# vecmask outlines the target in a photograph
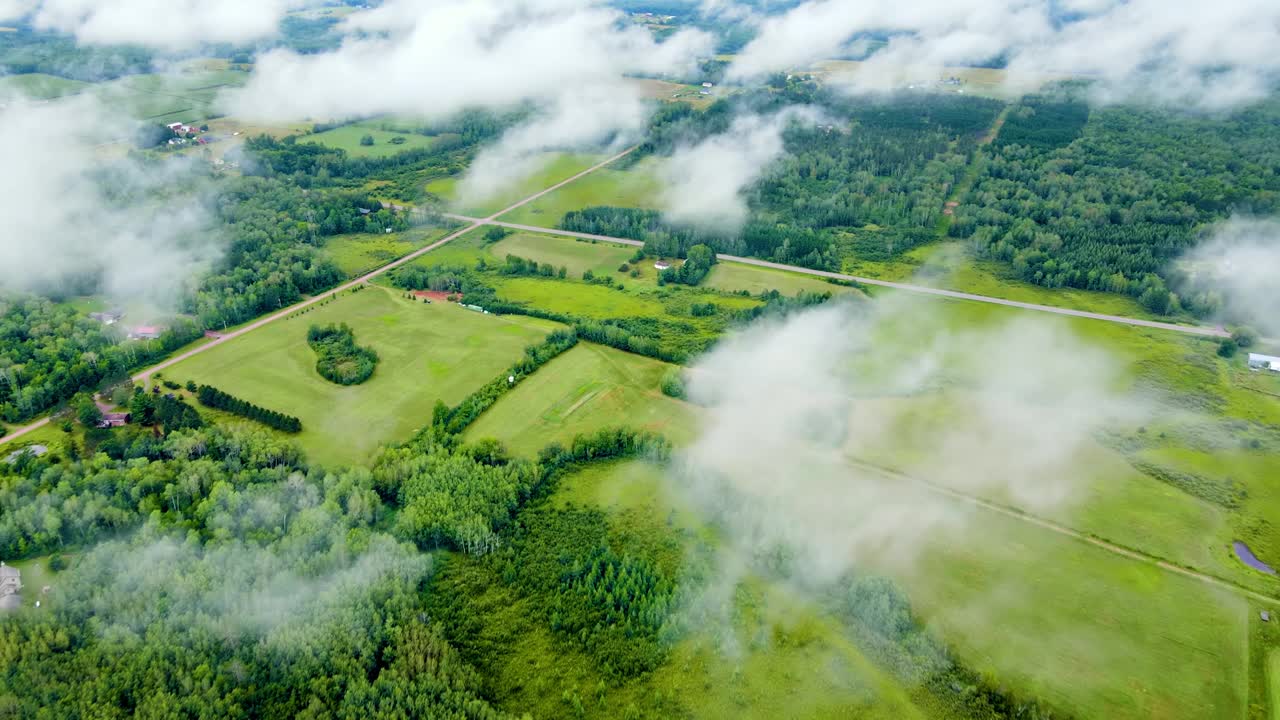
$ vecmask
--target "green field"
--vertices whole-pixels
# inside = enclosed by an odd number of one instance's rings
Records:
[[[404,233],[382,234],[352,234],[330,237],[324,242],[324,253],[349,277],[357,277],[410,253],[447,235],[450,231],[442,228],[417,228]]]
[[[427,184],[426,190],[448,204],[453,211],[470,216],[484,217],[504,209],[525,198],[580,173],[603,159],[599,155],[559,153],[546,153],[545,159],[535,172],[510,186],[502,189],[485,198],[476,198],[463,202],[458,197],[460,175],[436,179]]]
[[[0,78],[0,92],[17,92],[32,98],[43,99],[49,99],[79,92],[90,86],[89,83],[46,74],[35,73],[31,74],[8,75]]]
[[[369,123],[357,123],[332,129],[306,137],[303,142],[322,144],[328,147],[345,150],[351,157],[385,157],[409,150],[428,148],[435,142],[435,138],[412,132],[393,132],[374,127]],[[360,141],[366,135],[374,138],[374,144],[370,146],[363,146]],[[401,144],[392,144],[393,139],[403,140]]]
[[[301,315],[275,323],[178,364],[165,373],[170,379],[209,384],[265,407],[299,417],[305,430],[296,438],[311,460],[327,466],[365,461],[382,444],[402,441],[430,421],[432,407],[438,399],[453,405],[518,359],[524,347],[539,341],[554,325],[527,318],[502,318],[470,312],[451,304],[424,304],[405,299],[396,292],[375,286],[345,295]],[[372,378],[361,385],[342,387],[324,380],[314,371],[315,357],[305,338],[310,324],[346,322],[354,329],[358,342],[377,351],[381,359]]]
[[[588,270],[598,275],[615,275],[620,265],[629,263],[637,248],[609,243],[593,243],[562,237],[518,232],[488,247],[489,254],[498,259],[503,259],[509,254],[559,267],[566,267],[570,276],[579,277]],[[651,281],[656,279],[652,261],[635,264],[644,276]],[[620,280],[631,281],[626,275],[618,275]]]
[[[693,432],[693,407],[665,396],[659,390],[662,377],[672,366],[658,361],[590,343],[582,344],[551,362],[506,395],[466,431],[467,441],[490,437],[501,439],[514,453],[531,456],[554,440],[565,444],[577,435],[589,433],[599,428],[619,424],[656,431],[676,440],[686,439]]]
[[[628,170],[617,170],[610,166],[599,170],[500,218],[508,222],[554,228],[568,211],[594,206],[608,206],[641,208],[654,206],[661,190],[661,183],[656,174],[656,164],[652,161],[642,161]]]
[[[856,292],[853,288],[834,284],[817,277],[802,274],[728,262],[719,262],[701,285],[729,292],[745,291],[755,294],[776,290],[785,295],[795,295],[801,292],[826,293],[838,294]]]

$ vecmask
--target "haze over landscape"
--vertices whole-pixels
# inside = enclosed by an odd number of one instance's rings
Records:
[[[160,4],[147,0],[0,0],[0,203],[9,223],[0,248],[0,715],[13,717],[372,718],[1280,718],[1280,294],[1280,6],[1264,1],[976,0],[904,3],[858,0],[302,0]]]

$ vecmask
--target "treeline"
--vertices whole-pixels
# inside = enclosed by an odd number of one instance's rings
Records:
[[[942,701],[957,716],[986,720],[1066,720],[1069,716],[1037,699],[1022,696],[967,667],[915,617],[909,600],[891,580],[877,575],[854,573],[840,580],[829,592],[828,605],[856,630],[860,648],[897,677],[916,679],[926,689]]]
[[[1234,213],[1272,214],[1280,210],[1280,149],[1275,130],[1280,119],[1280,100],[1273,99],[1226,116],[1198,116],[1161,109],[1111,107],[1094,110],[1081,131],[1082,113],[1072,104],[1056,105],[1033,99],[1009,115],[1015,134],[1004,135],[949,229],[954,237],[968,239],[977,252],[1009,264],[1020,279],[1047,287],[1071,287],[1130,295],[1155,313],[1173,313],[1186,309],[1202,315],[1216,311],[1216,298],[1209,290],[1177,295],[1183,280],[1174,261],[1199,241],[1201,227]],[[1018,131],[1021,113],[1031,113],[1024,120],[1036,130]]]
[[[145,426],[158,426],[163,428],[165,434],[183,430],[194,430],[203,427],[204,423],[198,412],[181,398],[171,394],[161,394],[158,387],[154,393],[147,393],[140,387],[135,387],[129,406],[130,422]]]
[[[677,267],[673,267],[661,272],[659,276],[659,283],[672,282],[696,287],[706,277],[717,262],[716,252],[706,244],[693,245],[688,249],[685,262]]]
[[[279,412],[263,408],[233,396],[209,385],[200,385],[196,393],[197,399],[204,406],[234,414],[284,432],[295,433],[301,432],[302,424],[299,419]]]
[[[469,395],[455,407],[448,408],[439,402],[432,419],[433,425],[450,434],[459,434],[495,403],[503,395],[525,378],[554,358],[577,345],[578,337],[573,331],[558,330],[549,334],[540,344],[526,346],[523,357],[502,374]]]
[[[333,383],[343,385],[353,385],[363,383],[371,377],[379,359],[377,353],[373,349],[356,344],[354,332],[344,322],[341,325],[310,326],[307,336],[308,343],[317,356],[316,369],[321,376]]]

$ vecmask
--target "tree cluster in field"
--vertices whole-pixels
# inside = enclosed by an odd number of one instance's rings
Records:
[[[669,282],[693,286],[697,286],[707,275],[718,261],[714,249],[704,244],[699,244],[691,247],[687,250],[686,259],[683,264],[663,271],[659,274],[659,284]]]
[[[156,426],[161,427],[166,435],[176,431],[197,429],[205,425],[199,413],[181,398],[171,394],[161,394],[158,387],[154,393],[148,393],[138,386],[128,404],[129,410],[130,422],[142,426]]]
[[[1269,214],[1280,210],[1280,143],[1276,142],[1275,128],[1280,119],[1280,100],[1272,99],[1226,116],[1203,116],[1125,106],[1098,108],[1090,114],[1073,100],[1039,96],[1026,99],[1010,113],[996,150],[956,215],[950,235],[968,240],[977,251],[1011,265],[1018,278],[1050,288],[1069,287],[1131,295],[1154,313],[1174,313],[1184,309],[1202,315],[1218,311],[1219,299],[1209,291],[1180,296],[1174,292],[1184,284],[1175,260],[1201,239],[1201,228],[1234,212]]]
[[[72,308],[35,297],[18,297],[0,301],[0,420],[20,423],[69,400],[78,393],[90,393],[106,380],[126,376],[131,369],[160,360],[174,350],[202,336],[202,328],[188,321],[178,319],[155,340],[123,341],[120,331],[84,316]]]
[[[559,355],[576,346],[579,337],[572,331],[558,330],[548,335],[540,344],[526,346],[523,357],[500,375],[463,399],[456,407],[449,408],[438,402],[431,424],[450,434],[459,434],[497,401],[504,394],[515,387],[523,379]]]
[[[196,392],[197,399],[203,405],[255,421],[274,429],[289,433],[301,433],[302,423],[298,418],[263,408],[233,396],[209,385],[200,385]]]
[[[507,254],[503,265],[497,269],[500,274],[508,276],[532,276],[565,278],[567,274],[567,268],[563,266],[557,268],[549,263],[540,263],[511,254]]]
[[[376,352],[370,348],[357,345],[353,330],[343,322],[341,325],[311,326],[308,331],[308,342],[317,356],[316,370],[323,377],[333,383],[343,385],[353,385],[363,383],[372,376],[379,358]]]

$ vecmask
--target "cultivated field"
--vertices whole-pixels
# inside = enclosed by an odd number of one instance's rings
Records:
[[[174,380],[206,383],[263,406],[301,418],[305,429],[297,438],[310,459],[326,466],[365,461],[382,444],[402,441],[430,421],[432,407],[438,399],[452,405],[502,371],[553,327],[551,323],[524,318],[502,318],[470,312],[451,304],[426,304],[408,300],[395,291],[374,286],[359,292],[351,293],[296,317],[273,324],[174,366],[165,373]],[[349,323],[361,345],[372,347],[381,358],[373,377],[361,385],[342,387],[322,379],[314,370],[315,356],[305,339],[310,324]]]

